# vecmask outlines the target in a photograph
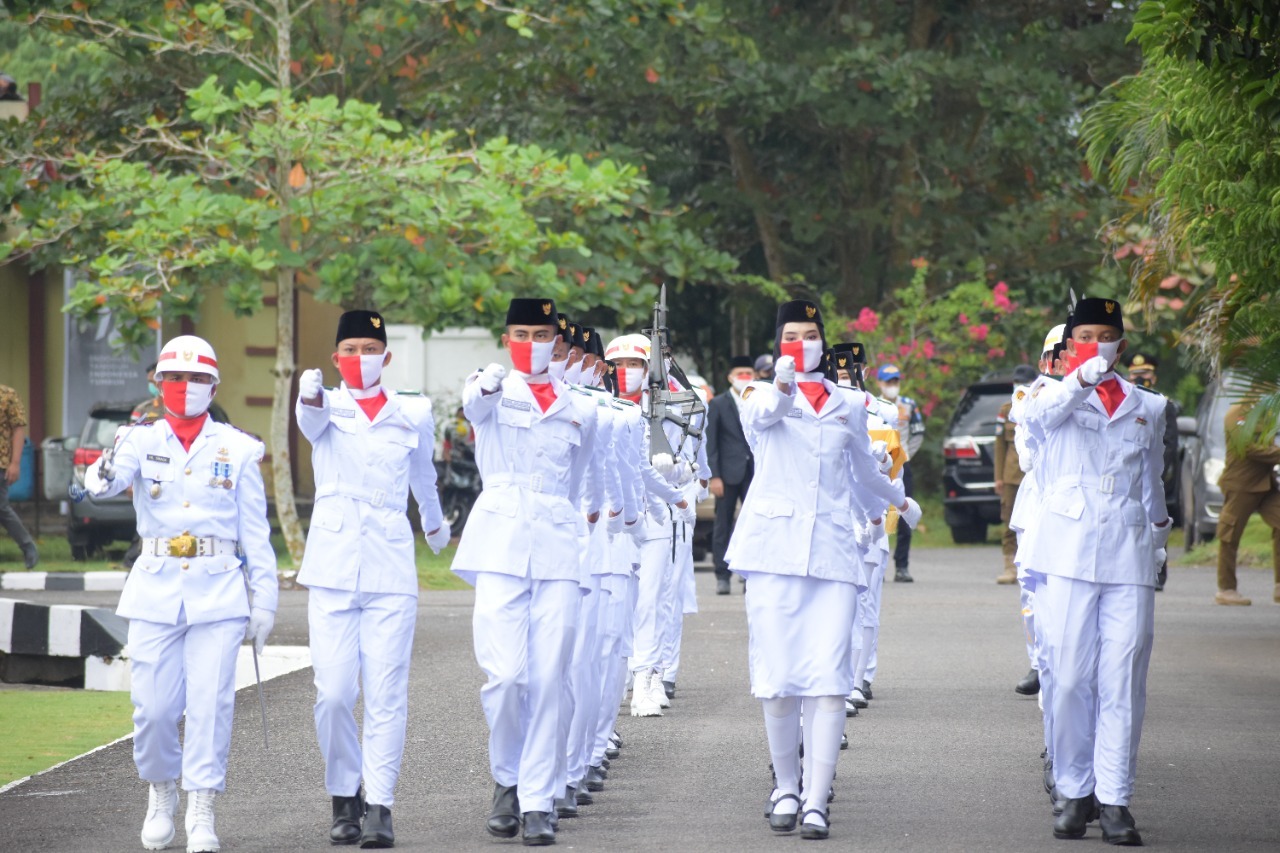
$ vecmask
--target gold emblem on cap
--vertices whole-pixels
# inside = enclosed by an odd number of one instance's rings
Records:
[[[858,355],[860,351],[860,347],[856,346],[852,347],[852,352],[854,355]]]
[[[843,368],[847,366],[847,360],[844,356],[840,356],[838,363],[838,366]]]
[[[567,329],[567,320],[562,317],[559,321],[559,328],[563,330]]]
[[[1137,366],[1142,366],[1146,364],[1145,358],[1141,355],[1136,355],[1133,359],[1132,365]]]
[[[194,357],[194,354],[192,350],[184,350],[182,353],[182,359],[185,361],[192,361]]]
[[[553,306],[551,302],[546,302],[542,304],[542,310],[544,314],[548,316],[551,314],[551,310]]]
[[[584,329],[583,336],[584,342],[590,340],[591,332]]]
[[[382,320],[378,317],[371,317],[370,322],[374,329],[380,329],[382,324]]]
[[[805,306],[805,311],[807,318],[812,319],[815,317],[817,308],[811,305]]]
[[[1114,312],[1117,303],[1110,301],[1106,301],[1104,305],[1106,311],[1109,315]]]

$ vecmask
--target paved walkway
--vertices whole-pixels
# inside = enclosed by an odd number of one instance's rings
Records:
[[[1051,812],[1039,780],[1040,724],[1034,700],[1015,695],[1011,687],[1025,671],[1015,588],[994,585],[999,555],[995,547],[918,551],[913,560],[914,585],[886,584],[879,678],[871,708],[847,726],[853,747],[841,756],[830,848],[874,851],[1079,850],[1102,844],[1095,824],[1084,842],[1054,841]],[[1256,600],[1253,608],[1215,608],[1210,569],[1175,570],[1167,591],[1157,596],[1157,639],[1134,811],[1148,845],[1171,851],[1280,850],[1280,828],[1275,818],[1280,786],[1280,606],[1270,603],[1268,575],[1245,571],[1241,587]],[[684,669],[675,706],[664,718],[621,721],[626,746],[596,804],[562,826],[559,847],[587,850],[691,850],[776,851],[806,846],[797,836],[774,837],[762,819],[762,801],[768,791],[768,761],[758,703],[748,696],[742,595],[715,597],[710,574],[698,576],[703,612],[687,621]],[[416,642],[408,746],[394,814],[400,850],[495,851],[515,845],[490,839],[482,830],[491,789],[478,693],[482,679],[471,655],[469,592],[423,594]],[[262,750],[257,704],[252,688],[239,693],[228,792],[218,803],[218,829],[225,851],[327,850],[328,805],[312,725],[310,671],[303,669],[268,683],[271,753]],[[147,793],[134,774],[127,740],[32,780],[0,796],[5,849],[29,851],[135,851]],[[280,643],[305,643],[305,592],[285,593],[277,635]]]

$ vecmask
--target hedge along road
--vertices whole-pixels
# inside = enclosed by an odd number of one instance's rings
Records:
[[[1034,699],[1016,696],[1011,688],[1026,669],[1016,588],[994,585],[1000,562],[998,548],[920,549],[912,563],[915,585],[886,583],[879,672],[871,707],[847,725],[853,748],[842,754],[832,809],[832,840],[867,850],[1062,850],[1072,845],[1052,839],[1049,802],[1039,785],[1041,727]],[[1165,850],[1275,850],[1275,785],[1280,776],[1280,606],[1255,593],[1251,609],[1213,606],[1214,574],[1208,567],[1175,570],[1166,591],[1157,595],[1156,640],[1134,811],[1147,844]],[[748,693],[745,621],[739,584],[731,597],[715,597],[711,573],[698,573],[700,613],[687,619],[682,669],[675,706],[662,718],[620,720],[625,746],[595,804],[560,825],[559,845],[594,850],[776,850],[801,842],[771,834],[762,816],[770,778],[759,705]],[[483,832],[491,791],[479,690],[483,680],[472,656],[469,592],[422,594],[411,683],[408,741],[394,812],[399,850],[493,850],[503,845]],[[217,801],[217,828],[225,851],[328,850],[329,804],[313,728],[310,670],[301,670],[267,683],[271,751],[264,751],[253,688],[239,692],[227,793]],[[34,778],[0,795],[0,823],[13,849],[36,851],[136,851],[147,798],[125,741]],[[305,641],[305,592],[284,592],[276,639],[292,644]],[[1263,571],[1244,570],[1242,588],[1271,590]],[[1087,838],[1100,839],[1096,823]]]

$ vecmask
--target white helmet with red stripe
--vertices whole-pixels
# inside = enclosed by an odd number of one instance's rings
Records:
[[[172,339],[163,347],[157,361],[156,374],[160,375],[171,371],[176,372],[202,373],[212,376],[216,385],[220,380],[216,355],[211,345],[199,336],[183,335]]]
[[[605,348],[605,361],[613,361],[623,358],[639,358],[648,361],[650,357],[651,342],[649,337],[641,334],[629,334],[614,338]]]

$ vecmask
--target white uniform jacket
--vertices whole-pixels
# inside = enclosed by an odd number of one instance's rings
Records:
[[[819,414],[802,393],[782,394],[775,384],[755,382],[744,393],[741,415],[754,441],[755,474],[725,558],[734,571],[806,576],[857,584],[862,578],[861,558],[855,542],[854,489],[861,490],[897,506],[905,501],[901,483],[881,474],[870,449],[866,405],[828,381],[824,382],[830,395]]]
[[[464,413],[476,431],[476,458],[484,488],[474,504],[453,563],[453,571],[471,583],[478,572],[491,572],[540,580],[579,580],[578,564],[571,557],[579,552],[578,532],[579,507],[594,447],[597,418],[596,402],[552,378],[558,396],[544,413],[523,377],[512,371],[494,394],[484,395],[474,373],[462,394]]]
[[[113,481],[103,481],[98,461],[86,473],[86,488],[95,495],[114,496],[133,486],[138,535],[144,539],[144,549],[129,574],[116,613],[125,618],[175,626],[182,610],[189,625],[249,616],[250,607],[240,566],[247,565],[254,606],[274,612],[278,604],[277,558],[270,544],[264,487],[259,465],[266,451],[262,442],[232,426],[207,419],[187,452],[165,419],[121,428],[116,434]],[[146,540],[174,538],[184,534],[238,544],[216,546],[214,555],[190,557],[158,556]]]
[[[1059,383],[1046,383],[1037,389],[1022,415],[1028,426],[1045,437],[1036,455],[1035,469],[1042,496],[1042,511],[1025,561],[1036,572],[1091,582],[1154,585],[1156,571],[1151,527],[1168,519],[1162,483],[1165,397],[1142,393],[1124,379],[1117,378],[1126,395],[1110,419],[1094,387],[1081,386],[1074,372]]]
[[[435,425],[429,398],[385,390],[387,400],[371,422],[344,386],[337,389],[323,389],[320,407],[307,405],[299,398],[294,409],[300,430],[311,444],[316,483],[316,494],[304,558],[298,576],[299,584],[348,591],[418,595],[418,585],[412,529],[406,514],[410,488],[419,505],[423,532],[436,530],[443,524],[434,464]]]

